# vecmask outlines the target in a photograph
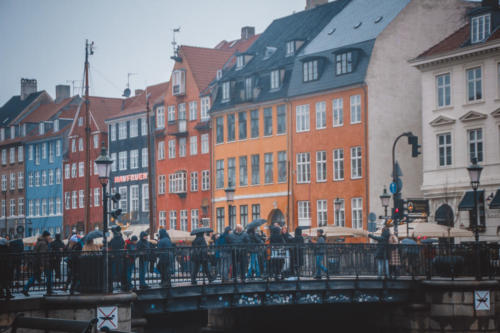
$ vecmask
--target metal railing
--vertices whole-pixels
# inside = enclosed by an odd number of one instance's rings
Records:
[[[500,276],[500,265],[499,246],[482,244],[477,252],[474,244],[442,245],[325,244],[281,245],[211,246],[205,248],[187,247],[174,247],[166,250],[152,249],[144,251],[121,250],[109,252],[109,277],[108,286],[114,290],[184,286],[192,284],[213,284],[256,281],[327,279],[371,277],[396,278],[471,278],[479,276],[483,278],[494,278]],[[20,293],[24,290],[39,292],[57,291],[90,293],[103,291],[103,256],[101,251],[89,252],[35,253],[30,250],[17,254],[1,254],[0,259],[2,296],[4,292]],[[477,259],[481,263],[477,272]]]

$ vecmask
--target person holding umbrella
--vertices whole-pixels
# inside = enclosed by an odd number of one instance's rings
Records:
[[[76,289],[77,291],[79,287],[80,279],[79,259],[82,249],[82,244],[80,239],[77,234],[73,234],[70,238],[67,246],[64,252],[68,253],[67,261],[68,273],[67,281],[63,290],[66,290],[71,284],[70,293],[72,295]]]
[[[204,235],[209,232],[213,232],[213,230],[209,228],[199,228],[192,231],[190,235],[195,235],[195,238],[192,244],[191,261],[192,261],[191,282],[193,286],[197,284],[196,278],[201,266],[204,273],[208,279],[209,283],[213,280],[209,270],[208,263],[208,247]]]
[[[172,256],[173,244],[166,230],[162,228],[159,231],[159,241],[157,247],[160,252],[159,257],[158,267],[161,277],[161,287],[171,287],[171,265],[173,261]]]

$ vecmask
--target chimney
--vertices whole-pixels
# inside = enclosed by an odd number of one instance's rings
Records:
[[[328,3],[328,0],[306,0],[306,5],[305,10],[313,9],[314,8],[321,5]]]
[[[55,90],[56,88],[56,98],[55,102],[58,103],[63,100],[70,97],[70,86],[68,85],[56,85]]]
[[[241,33],[241,39],[243,40],[247,40],[254,36],[255,34],[255,27],[247,26],[243,27],[242,26]]]
[[[35,79],[29,79],[21,78],[21,91],[20,96],[21,100],[23,100],[31,94],[37,92],[37,80]]]
[[[141,95],[144,91],[145,90],[139,89],[135,89],[135,96],[137,96]]]

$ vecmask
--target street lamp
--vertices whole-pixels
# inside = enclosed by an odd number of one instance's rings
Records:
[[[226,194],[226,200],[228,204],[228,217],[229,223],[227,224],[233,228],[233,226],[231,226],[231,211],[232,206],[231,204],[234,200],[235,189],[232,183],[232,182],[231,178],[228,182],[228,187],[224,190]],[[221,232],[221,230],[218,231]]]
[[[95,161],[97,168],[99,180],[103,188],[103,245],[104,263],[104,267],[103,274],[105,283],[104,288],[104,292],[108,294],[108,248],[107,244],[108,222],[108,214],[107,210],[108,202],[108,195],[106,191],[106,187],[110,178],[111,166],[113,162],[107,154],[107,152],[103,142],[100,155]]]
[[[474,197],[474,233],[475,237],[476,257],[477,255],[476,262],[476,279],[481,279],[480,266],[479,236],[479,220],[478,207],[477,190],[479,186],[481,173],[483,168],[477,164],[477,158],[472,158],[472,163],[467,169],[470,179]]]
[[[384,189],[382,195],[380,195],[381,203],[384,208],[384,217],[387,218],[387,210],[390,202],[391,196],[387,191],[386,187],[384,185]]]

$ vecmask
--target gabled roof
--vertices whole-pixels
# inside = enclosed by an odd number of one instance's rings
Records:
[[[48,120],[55,115],[59,111],[70,103],[74,98],[67,98],[58,103],[50,103],[42,104],[27,116],[23,119],[21,123],[36,123]]]
[[[230,51],[234,53],[239,52],[243,52],[245,51],[259,38],[260,34],[257,34],[247,39],[242,39],[230,41],[229,42],[224,40],[219,43],[215,48],[221,50],[226,51]]]
[[[61,136],[63,134],[71,128],[71,123],[68,123],[67,125],[62,128],[59,129],[59,131],[55,132],[51,130],[46,131],[44,135],[38,135],[38,130],[36,129],[32,130],[27,136],[22,138],[24,142],[27,142],[38,141],[53,137]]]
[[[90,121],[94,123],[98,131],[103,132],[107,132],[107,127],[105,124],[106,119],[115,115],[122,109],[122,104],[123,100],[119,98],[113,98],[99,97],[89,96],[89,107]],[[74,116],[69,135],[71,135],[77,121],[77,118],[81,116],[83,117],[85,113],[85,99],[79,106],[77,111]]]
[[[14,96],[5,103],[0,109],[0,126],[8,126],[10,122],[14,119],[33,102],[41,95],[45,92],[40,90],[39,92],[33,93],[29,95],[22,101],[20,95]]]

